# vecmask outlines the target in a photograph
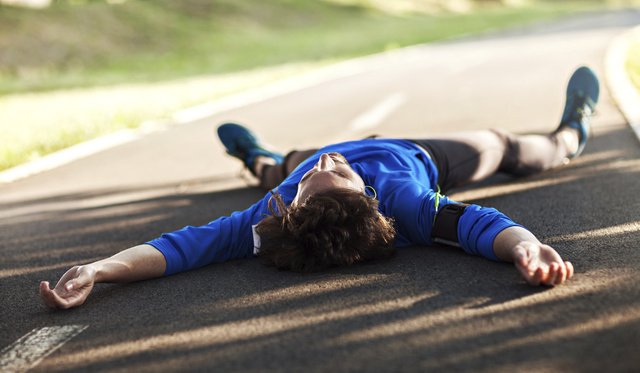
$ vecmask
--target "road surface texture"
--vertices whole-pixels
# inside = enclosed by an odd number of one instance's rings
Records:
[[[37,175],[0,186],[0,358],[0,370],[40,372],[305,371],[331,372],[458,371],[497,372],[628,372],[640,370],[640,145],[611,99],[602,75],[605,51],[612,38],[640,22],[640,10],[623,10],[603,13],[588,13],[502,32],[415,47],[372,59],[356,72],[164,130]],[[482,185],[452,193],[454,199],[498,208],[557,249],[577,269],[574,278],[559,287],[529,287],[511,265],[495,263],[448,247],[417,247],[402,249],[393,260],[303,275],[275,270],[256,259],[230,261],[162,279],[129,284],[98,284],[84,306],[66,311],[46,311],[39,301],[38,286],[41,280],[55,281],[72,265],[90,262],[187,225],[202,225],[216,218],[247,207],[265,194],[240,177],[241,163],[227,156],[212,134],[217,125],[228,120],[243,123],[259,133],[270,145],[284,150],[360,138],[372,133],[394,137],[421,137],[454,131],[500,127],[521,133],[553,131],[557,125],[564,105],[566,84],[575,67],[589,65],[601,76],[602,92],[592,136],[583,155],[566,166],[524,180],[497,176]]]

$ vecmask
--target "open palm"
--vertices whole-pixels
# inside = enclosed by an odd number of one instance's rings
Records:
[[[47,308],[56,309],[64,309],[80,305],[83,303],[91,291],[93,287],[95,279],[95,270],[89,266],[76,266],[67,271],[61,278],[53,290],[50,289],[49,282],[45,281],[41,282],[40,287],[40,296],[43,303]]]

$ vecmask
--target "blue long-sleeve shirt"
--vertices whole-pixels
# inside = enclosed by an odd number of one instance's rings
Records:
[[[430,237],[435,215],[436,187],[438,172],[434,164],[422,149],[409,141],[390,139],[371,139],[334,144],[320,149],[318,153],[300,164],[277,189],[285,203],[290,205],[297,192],[297,184],[305,173],[313,167],[322,153],[331,152],[341,153],[367,185],[372,186],[376,190],[379,203],[379,209],[382,214],[395,220],[397,233],[396,246],[423,245],[434,245]],[[260,248],[260,238],[255,232],[255,227],[268,213],[268,201],[271,195],[267,193],[264,198],[246,210],[220,218],[200,227],[188,226],[178,231],[163,234],[160,238],[147,242],[164,254],[167,264],[164,276],[199,267],[212,263],[253,256]],[[467,252],[498,261],[493,251],[493,242],[497,234],[507,227],[518,225],[495,209],[472,205],[467,207],[458,224],[458,238],[463,249]],[[440,200],[440,207],[454,202],[443,196]]]

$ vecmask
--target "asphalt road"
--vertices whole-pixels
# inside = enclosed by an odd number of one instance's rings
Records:
[[[606,372],[640,370],[640,198],[640,144],[613,103],[602,78],[604,53],[610,40],[625,29],[640,23],[640,10],[587,14],[499,33],[422,46],[364,61],[360,71],[189,123],[166,128],[134,141],[31,177],[0,186],[0,360],[0,370],[44,372],[69,371],[115,372],[214,371],[480,371],[503,372],[528,371]],[[227,119],[248,125],[275,147],[285,150],[359,138],[371,133],[397,137],[421,137],[460,130],[499,127],[522,133],[554,130],[564,104],[564,89],[572,70],[585,63],[601,75],[602,93],[592,137],[583,155],[567,166],[527,179],[497,177],[477,187],[452,193],[454,199],[498,208],[555,247],[576,269],[576,276],[563,286],[533,288],[524,283],[511,265],[494,263],[450,249],[419,247],[404,249],[391,261],[304,275],[278,271],[254,259],[233,261],[161,279],[123,285],[99,284],[83,307],[65,311],[46,311],[40,304],[37,291],[40,280],[56,281],[68,267],[101,258],[185,225],[198,225],[247,207],[264,194],[239,176],[240,163],[225,155],[212,134],[215,127]]]

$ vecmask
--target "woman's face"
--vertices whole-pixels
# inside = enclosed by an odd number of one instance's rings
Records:
[[[365,193],[365,187],[364,182],[360,176],[354,171],[346,160],[340,153],[323,153],[315,166],[304,175],[298,184],[298,190],[292,204],[303,203],[310,196],[318,192],[334,188],[351,189]]]

